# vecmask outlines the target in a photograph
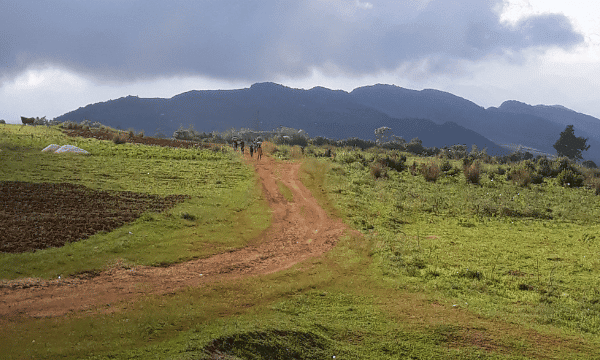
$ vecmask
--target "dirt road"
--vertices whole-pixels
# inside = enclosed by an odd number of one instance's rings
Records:
[[[124,301],[129,301],[152,294],[165,294],[219,279],[266,274],[285,269],[310,257],[319,256],[332,248],[347,227],[340,221],[329,218],[309,191],[298,179],[299,163],[277,162],[265,156],[261,161],[251,160],[255,167],[263,187],[263,192],[273,212],[272,226],[246,248],[213,256],[209,258],[191,261],[166,267],[153,267],[139,266],[132,269],[115,268],[88,279],[75,278],[47,281],[27,279],[8,282],[0,290],[0,320],[22,315],[37,317],[59,316],[72,312],[104,308],[108,305]],[[283,182],[293,193],[293,202],[288,202],[278,190],[277,180]]]

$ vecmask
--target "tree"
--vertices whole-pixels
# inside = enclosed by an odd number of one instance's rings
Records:
[[[575,137],[574,132],[573,125],[567,125],[566,129],[560,133],[560,137],[557,141],[553,146],[557,152],[559,157],[565,156],[572,160],[579,160],[583,159],[581,153],[581,152],[589,149],[589,145],[585,146],[588,139],[581,137]]]
[[[379,145],[383,144],[385,142],[389,141],[389,138],[391,134],[391,128],[387,127],[383,126],[385,127],[376,128],[374,132],[376,137],[376,144]]]
[[[422,141],[417,137],[412,139],[411,140],[407,145],[406,143],[406,150],[410,152],[418,155],[422,154],[425,150],[424,146],[423,148]]]

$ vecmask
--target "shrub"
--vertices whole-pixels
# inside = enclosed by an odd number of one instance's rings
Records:
[[[523,162],[523,166],[528,169],[532,171],[535,171],[536,169],[536,164],[531,160],[526,160]]]
[[[273,154],[278,151],[278,149],[272,142],[266,141],[264,142],[263,142],[261,146],[263,150],[264,154],[269,154],[269,155]]]
[[[596,169],[597,167],[597,166],[594,161],[588,160],[582,162],[582,166],[583,166],[589,169]]]
[[[290,151],[289,147],[274,147],[274,148],[271,152],[272,156],[274,157],[278,157],[284,159],[289,159],[290,155]]]
[[[450,152],[453,159],[458,159],[463,158],[467,156],[467,146],[463,144],[464,145],[454,145],[450,148]]]
[[[393,157],[387,156],[384,158],[382,158],[378,160],[378,161],[382,166],[390,168],[395,170],[399,172],[403,171],[406,167],[405,164],[406,160],[406,156],[402,156],[398,157],[398,156]]]
[[[480,182],[480,175],[481,171],[479,162],[475,162],[470,165],[464,167],[463,171],[467,182],[473,184],[479,184]]]
[[[186,212],[182,212],[181,214],[181,218],[184,219],[192,221],[196,220],[196,216],[192,214],[190,214]]]
[[[441,164],[440,169],[441,171],[446,172],[450,171],[452,168],[452,166],[448,160],[446,160]]]
[[[37,126],[40,125],[48,125],[49,123],[45,116],[41,118],[37,117],[35,119],[33,125]]]
[[[557,175],[566,170],[570,170],[575,173],[580,174],[580,172],[574,167],[572,163],[569,159],[565,157],[562,157],[557,159],[555,163],[556,167],[556,173]]]
[[[559,183],[563,186],[572,187],[578,187],[582,186],[584,179],[582,175],[577,173],[570,169],[565,169],[558,174],[557,179]]]
[[[587,188],[595,191],[595,195],[600,195],[600,180],[598,176],[599,175],[600,175],[597,171],[592,170],[588,170],[585,175],[585,178],[584,183]]]
[[[593,187],[595,190],[595,195],[600,195],[600,182],[596,181],[593,186]]]
[[[540,174],[539,173],[535,173],[531,175],[531,183],[536,184],[542,184],[543,182],[544,177]]]
[[[385,168],[379,163],[375,163],[371,165],[371,174],[373,177],[373,178],[377,179],[386,177],[387,175]]]
[[[190,125],[188,129],[183,128],[183,126],[180,126],[180,128],[174,132],[172,137],[175,139],[180,140],[195,140],[195,139],[200,137],[199,133],[193,129],[193,125]],[[132,129],[130,133],[133,133]]]
[[[407,145],[406,143],[406,151],[410,152],[414,154],[419,155],[423,154],[425,151],[425,149],[423,145],[421,140],[417,138],[413,138]]]
[[[470,155],[468,156],[463,158],[462,160],[463,168],[466,167],[470,166],[474,161],[476,159],[472,156]]]
[[[538,173],[544,177],[554,177],[558,174],[554,172],[552,168],[551,163],[547,158],[543,157],[538,159],[537,163],[538,167]]]
[[[534,290],[534,287],[531,285],[526,283],[522,283],[518,285],[518,288],[519,290],[528,291]]]
[[[358,162],[364,165],[366,164],[366,162],[365,158],[361,153],[357,152],[349,152],[345,151],[347,152],[341,152],[336,158],[336,162],[338,162],[346,164],[351,164],[355,162]],[[311,148],[307,149],[307,154],[309,154],[311,150]]]
[[[517,184],[520,186],[525,187],[529,185],[532,181],[532,175],[530,170],[521,168],[522,169],[514,169],[510,171],[507,175],[507,180],[512,180],[513,184]]]
[[[414,160],[412,164],[409,168],[410,172],[413,176],[419,175],[418,174],[418,166],[416,162]]]
[[[66,129],[72,130],[73,129],[77,129],[79,125],[77,123],[70,121],[64,121],[66,122],[62,122],[60,125],[61,128]]]
[[[425,164],[422,164],[420,171],[424,178],[428,181],[434,182],[437,180],[441,173],[441,169],[440,168],[434,161],[431,161]]]
[[[115,144],[121,144],[126,143],[126,138],[125,134],[121,133],[116,133],[113,135],[113,139],[112,139]]]
[[[467,270],[460,271],[457,275],[457,276],[469,279],[475,279],[480,280],[484,277],[482,272],[479,271],[466,269]]]

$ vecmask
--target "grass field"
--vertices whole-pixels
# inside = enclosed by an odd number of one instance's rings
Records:
[[[329,176],[332,199],[352,224],[363,231],[373,245],[372,252],[382,275],[392,286],[412,292],[431,292],[454,300],[456,306],[489,318],[500,318],[542,331],[557,328],[567,334],[575,334],[596,341],[600,330],[599,287],[600,283],[599,234],[600,204],[593,190],[564,188],[548,180],[541,184],[519,187],[497,175],[493,180],[482,176],[480,186],[467,183],[463,175],[443,176],[435,182],[426,181],[423,176],[402,172],[389,171],[386,179],[374,180],[367,170],[354,163],[335,165]],[[491,209],[508,208],[507,216]]]
[[[274,274],[206,285],[166,296],[150,296],[135,302],[117,305],[111,313],[95,312],[56,318],[23,318],[4,322],[0,334],[0,349],[6,358],[131,359],[208,359],[222,353],[224,359],[455,359],[600,359],[600,274],[599,203],[592,189],[561,187],[552,178],[523,188],[499,176],[482,176],[479,185],[467,183],[462,172],[441,175],[434,183],[408,171],[387,170],[376,180],[370,164],[376,152],[350,153],[339,149],[336,159],[304,158],[300,178],[330,215],[338,215],[363,235],[346,234],[331,252]],[[255,232],[257,215],[249,212],[261,199],[253,173],[234,155],[210,152],[118,147],[111,143],[81,140],[73,145],[96,148],[102,156],[74,157],[44,162],[50,169],[41,173],[38,147],[67,140],[54,130],[24,128],[35,136],[12,135],[12,131],[0,127],[3,168],[17,168],[19,180],[44,181],[70,176],[71,181],[98,188],[91,173],[112,175],[101,187],[163,194],[189,194],[193,198],[165,215],[152,215],[155,231],[163,230],[159,241],[174,249],[191,237],[179,212],[193,213],[199,219],[223,209],[219,230],[234,233],[248,227],[232,220],[244,213]],[[145,243],[117,255],[138,264],[186,260]],[[14,276],[12,268],[23,262],[39,263],[43,260],[3,254],[0,258],[0,273],[5,279]],[[121,232],[141,232],[145,223],[135,223],[88,241],[98,244],[115,244]],[[151,183],[134,178],[151,168],[158,174]],[[195,232],[210,235],[209,225],[198,221]],[[206,180],[190,183],[201,176],[196,169],[207,169]],[[281,146],[275,153],[290,154],[298,151]],[[183,178],[174,183],[160,181],[175,175]],[[245,204],[235,200],[240,193],[248,194]],[[407,163],[432,161],[409,156]],[[3,172],[1,180],[11,180],[13,172]],[[85,267],[83,258],[71,266]],[[49,259],[67,250],[59,248]],[[47,270],[37,276],[51,275]],[[491,173],[497,165],[488,166]]]
[[[68,182],[99,190],[129,191],[159,195],[190,195],[190,199],[165,213],[147,213],[136,221],[109,233],[99,233],[85,240],[62,247],[21,254],[0,254],[0,278],[11,279],[27,276],[51,278],[101,270],[118,262],[129,266],[166,264],[207,256],[245,245],[269,225],[269,212],[262,196],[252,169],[232,154],[198,149],[177,149],[129,144],[116,145],[112,142],[92,139],[70,138],[53,128],[0,125],[0,154],[1,181],[47,182],[53,183]],[[94,155],[41,153],[42,149],[51,143],[76,145],[88,151]]]

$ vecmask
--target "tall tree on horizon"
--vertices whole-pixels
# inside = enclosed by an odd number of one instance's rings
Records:
[[[565,156],[572,160],[579,160],[583,159],[582,155],[582,151],[587,151],[591,145],[586,146],[587,138],[579,137],[575,137],[574,132],[573,125],[567,125],[566,129],[560,133],[560,137],[557,141],[553,146],[557,152],[558,156]]]

